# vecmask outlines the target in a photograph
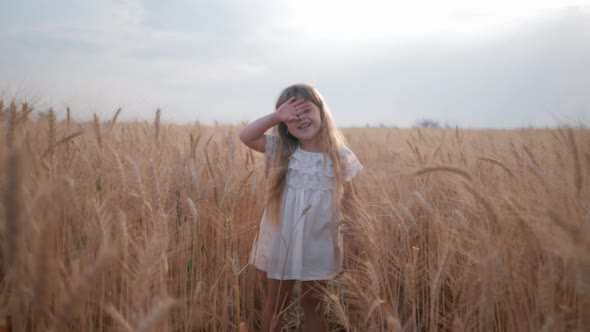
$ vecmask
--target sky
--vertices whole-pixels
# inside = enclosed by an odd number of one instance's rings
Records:
[[[590,124],[590,0],[417,0],[413,1],[341,0],[50,0],[0,0],[0,98],[31,101],[40,112],[52,106],[61,117],[68,105],[78,120],[88,120],[95,113],[106,120],[120,107],[124,108],[120,118],[125,121],[153,120],[156,108],[162,108],[162,121],[170,123],[237,123],[251,121],[273,111],[275,102],[282,89],[292,84],[302,82],[314,85],[324,97],[338,126],[414,126],[419,119],[430,119],[441,124],[472,128],[493,128],[542,127],[569,124]]]

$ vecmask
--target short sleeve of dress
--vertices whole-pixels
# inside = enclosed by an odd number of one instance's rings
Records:
[[[350,149],[345,146],[342,146],[339,151],[342,170],[343,182],[348,182],[364,168],[354,153]]]

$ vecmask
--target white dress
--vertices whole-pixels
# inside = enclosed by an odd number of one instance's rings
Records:
[[[259,231],[251,252],[249,261],[259,269],[267,272],[268,278],[287,280],[325,280],[333,278],[336,274],[342,271],[342,237],[338,229],[339,220],[338,209],[331,206],[333,189],[332,184],[334,174],[329,154],[309,152],[297,148],[295,152],[290,156],[282,205],[281,222],[276,224],[272,222],[265,211],[262,218]],[[343,145],[339,150],[341,159],[343,182],[348,181],[363,168],[353,152]],[[277,137],[268,134],[265,154],[266,158],[271,158],[275,151]]]

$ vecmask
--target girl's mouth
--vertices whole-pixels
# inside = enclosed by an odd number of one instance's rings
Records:
[[[298,129],[304,129],[310,126],[311,124],[311,122],[307,122],[309,123],[305,123],[298,126]]]

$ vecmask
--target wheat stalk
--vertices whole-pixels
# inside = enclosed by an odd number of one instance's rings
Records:
[[[110,304],[105,307],[105,311],[125,330],[123,331],[132,332],[133,330],[132,326],[129,323],[117,309],[111,304]]]
[[[193,221],[196,223],[198,219],[198,214],[197,209],[193,201],[188,197],[186,197],[186,202],[189,208],[190,213],[191,211],[191,216],[193,217]]]
[[[16,104],[13,100],[10,104],[8,115],[8,124],[6,133],[7,137],[7,146],[8,148],[12,148],[14,144],[15,139],[15,135],[17,123],[17,108]]]
[[[511,176],[514,176],[513,172],[506,166],[501,162],[493,158],[485,157],[479,157],[477,160],[489,162],[502,168],[505,172]]]
[[[51,107],[48,112],[49,123],[48,140],[48,150],[50,155],[53,156],[56,146],[56,116],[54,111]]]
[[[129,159],[129,163],[131,167],[132,179],[134,180],[136,189],[137,190],[140,197],[145,200],[145,193],[144,189],[139,170],[137,165],[133,159]]]
[[[50,305],[49,292],[51,291],[50,287],[50,281],[53,276],[52,271],[52,256],[55,255],[52,243],[56,237],[56,225],[52,222],[41,224],[41,229],[39,233],[39,241],[36,255],[35,270],[35,281],[33,291],[33,297],[35,300],[33,304],[33,316],[37,322],[42,323],[45,319],[46,312],[50,309]]]
[[[456,316],[453,320],[452,332],[453,331],[460,332],[464,332],[465,330],[465,326],[461,319],[460,319],[457,317]]]
[[[326,294],[333,306],[335,310],[336,315],[342,327],[345,331],[350,331],[351,329],[350,323],[347,317],[346,312],[339,299],[336,295],[330,292],[327,292]]]
[[[6,271],[11,271],[19,260],[19,255],[21,243],[20,239],[23,226],[24,196],[23,163],[20,151],[14,149],[10,155],[7,162],[4,197],[5,221],[5,230],[7,234],[11,234],[5,239],[5,250],[4,248],[5,257]]]
[[[68,134],[70,130],[71,120],[71,112],[70,107],[66,107],[66,131]]]
[[[50,144],[50,145],[46,151],[41,155],[40,159],[42,159],[46,156],[52,154],[55,150],[58,147],[73,140],[74,139],[80,136],[85,133],[83,131],[79,131],[66,136],[53,144],[54,145]]]
[[[153,201],[154,205],[158,211],[162,209],[161,201],[161,197],[160,190],[155,168],[153,162],[150,162],[150,168],[149,166],[150,176],[150,181],[152,192]]]
[[[25,207],[24,197],[25,191],[24,187],[23,164],[21,153],[17,150],[12,150],[8,157],[6,170],[5,189],[3,193],[5,218],[4,223],[4,234],[9,234],[9,236],[4,235],[3,248],[2,256],[4,261],[5,280],[8,290],[5,294],[9,298],[3,302],[7,303],[8,312],[14,323],[15,330],[23,330],[26,323],[27,316],[26,312],[26,299],[23,288],[23,283],[26,271],[23,262],[25,255],[23,243],[23,236],[25,229],[23,212]]]
[[[130,238],[128,230],[127,216],[121,209],[119,212],[119,222],[118,224],[121,244],[122,262],[124,265],[126,264],[129,251],[129,244]]]
[[[481,194],[470,185],[467,183],[463,183],[464,188],[474,196],[478,202],[480,202],[488,212],[488,213],[492,220],[493,224],[498,224],[498,218],[497,213],[490,202]]]
[[[194,188],[195,192],[199,190],[199,178],[196,171],[194,164],[194,159],[191,159],[189,162],[189,169],[191,178]]]
[[[539,168],[539,163],[536,159],[534,155],[526,145],[523,145],[523,149],[531,161],[533,165],[537,168]]]
[[[94,117],[93,127],[97,143],[100,150],[102,150],[103,142],[100,124],[100,120],[97,114],[95,112],[93,119]]]
[[[114,258],[114,253],[109,244],[106,241],[101,247],[101,249],[94,263],[90,268],[86,270],[84,274],[81,278],[72,288],[61,304],[59,306],[56,311],[56,331],[63,331],[67,325],[79,312],[81,308],[81,303],[86,296],[91,291],[91,287],[106,268],[111,260]]]
[[[201,138],[201,132],[199,132],[195,139],[192,133],[190,133],[190,158],[194,160],[195,160],[196,156],[196,149]]]
[[[571,148],[572,153],[574,161],[574,169],[573,173],[574,177],[574,182],[576,189],[578,195],[580,195],[583,187],[583,181],[584,181],[581,168],[581,159],[579,155],[578,150],[576,143],[574,134],[571,128],[568,131],[568,138],[569,138],[568,142]]]
[[[119,156],[114,149],[110,149],[115,159],[115,162],[117,167],[117,171],[120,183],[122,187],[122,191],[125,192],[127,187],[126,182],[126,178],[124,169],[121,161],[119,157]]]
[[[471,176],[468,172],[463,169],[455,167],[447,166],[434,166],[430,167],[425,167],[414,172],[414,176],[418,176],[432,172],[449,172],[458,175],[471,182],[472,181],[472,177]]]
[[[154,143],[155,141],[158,145],[159,143],[159,139],[161,127],[161,110],[159,109],[157,109],[154,121]]]

